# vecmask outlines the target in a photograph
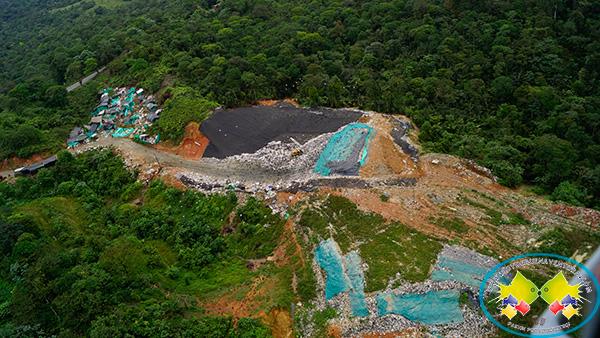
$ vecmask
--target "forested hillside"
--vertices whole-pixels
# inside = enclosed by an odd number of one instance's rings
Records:
[[[280,234],[282,221],[263,205],[253,199],[240,206],[234,194],[206,196],[192,191],[183,192],[156,181],[149,187],[143,187],[134,174],[124,168],[122,161],[108,151],[87,153],[76,158],[65,151],[59,154],[57,167],[41,172],[36,179],[22,178],[15,184],[0,183],[0,337],[151,337],[185,336],[190,337],[269,337],[269,330],[257,320],[242,317],[234,327],[231,318],[207,315],[200,306],[200,301],[219,296],[233,286],[243,285],[258,275],[265,274],[290,278],[289,271],[273,268],[251,271],[245,268],[245,259],[270,256]],[[290,303],[290,294],[283,293],[274,297],[272,306],[284,306]],[[227,223],[237,229],[226,236],[220,230]],[[229,214],[235,210],[237,216],[228,220]],[[268,233],[262,225],[271,225]]]
[[[558,0],[480,1],[439,0],[355,1],[144,1],[140,0],[122,1],[29,1],[11,1],[0,10],[2,20],[0,58],[0,102],[2,109],[0,151],[2,157],[30,155],[34,152],[58,148],[77,115],[86,113],[96,89],[67,96],[57,85],[63,85],[102,65],[108,65],[112,84],[136,84],[156,92],[165,84],[190,88],[205,98],[232,107],[263,98],[295,97],[306,105],[351,106],[410,116],[420,128],[420,141],[430,151],[450,153],[473,159],[492,169],[504,185],[535,184],[537,191],[573,204],[598,207],[600,202],[600,108],[599,83],[600,57],[600,3],[593,1]]]

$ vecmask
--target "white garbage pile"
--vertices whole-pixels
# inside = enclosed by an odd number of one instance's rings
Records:
[[[299,148],[294,142],[286,143],[279,141],[272,141],[265,146],[254,153],[237,155],[229,157],[222,161],[226,162],[230,161],[262,167],[268,170],[279,173],[300,172],[304,172],[313,168],[321,153],[327,144],[333,133],[327,133],[318,136],[308,141]],[[298,148],[302,151],[297,156],[293,156],[293,151]]]

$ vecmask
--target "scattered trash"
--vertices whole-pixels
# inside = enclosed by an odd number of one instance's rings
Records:
[[[438,256],[438,259],[430,278],[435,281],[441,281],[448,280],[460,282],[476,291],[479,287],[486,273],[499,262],[491,257],[485,256],[474,251],[458,246],[445,246]]]
[[[72,130],[67,141],[68,148],[74,148],[83,143],[87,143],[99,136],[111,136],[117,138],[126,138],[133,137],[136,141],[146,144],[157,144],[160,140],[160,135],[152,136],[147,133],[148,128],[160,117],[161,109],[159,109],[153,96],[144,96],[144,89],[128,88],[123,87],[118,89],[106,88],[100,92],[100,100],[99,104],[91,114],[90,123],[82,128],[77,126]]]

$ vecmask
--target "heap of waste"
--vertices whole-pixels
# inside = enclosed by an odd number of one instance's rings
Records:
[[[434,326],[442,325],[449,329],[471,325],[475,314],[466,307],[461,307],[459,299],[462,291],[472,298],[479,284],[487,271],[498,262],[494,259],[462,247],[446,245],[439,255],[430,280],[418,283],[402,285],[394,289],[388,289],[365,295],[364,289],[365,285],[364,268],[358,251],[352,251],[344,255],[335,240],[331,239],[321,241],[314,251],[316,264],[325,273],[324,286],[324,296],[329,305],[341,309],[349,308],[352,317],[369,317],[369,322],[377,326],[385,323],[385,318],[392,316],[401,316],[413,323]],[[361,325],[354,328],[360,329]],[[405,322],[403,326],[408,327]]]
[[[158,108],[155,98],[152,95],[146,96],[143,89],[129,88],[122,87],[114,90],[111,88],[104,89],[101,93],[99,105],[91,113],[91,119],[89,124],[82,127],[75,127],[71,132],[67,141],[67,145],[71,148],[77,147],[79,144],[86,143],[102,135],[110,135],[115,138],[132,137],[140,143],[153,144],[159,143],[160,135],[151,136],[147,132],[154,122],[159,119],[162,110]]]
[[[343,129],[332,136],[317,162],[314,171],[323,176],[329,176],[333,174],[356,176],[360,168],[364,163],[367,157],[369,143],[374,133],[373,128],[363,123],[351,123],[344,127]]]
[[[462,283],[467,287],[471,287],[475,291],[477,291],[486,273],[499,262],[492,258],[458,246],[450,246],[446,245],[438,256],[438,259],[431,276],[432,281],[456,281]]]

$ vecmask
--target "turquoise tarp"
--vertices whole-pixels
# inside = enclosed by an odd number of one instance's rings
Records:
[[[381,293],[377,295],[377,304],[379,315],[396,314],[401,315],[412,321],[418,322],[429,325],[459,323],[464,321],[464,320],[459,304],[459,291],[455,290],[441,290],[428,292],[424,294],[412,294],[396,295],[392,293]]]
[[[362,261],[357,251],[352,251],[345,256],[346,273],[350,282],[351,289],[349,294],[352,313],[354,316],[365,317],[369,315],[369,311],[366,303],[364,291],[364,275],[362,267]]]
[[[319,246],[315,249],[315,257],[320,268],[326,272],[325,295],[327,300],[331,299],[343,292],[349,291],[349,295],[352,314],[359,317],[367,317],[369,313],[365,298],[364,289],[364,274],[362,268],[362,262],[358,252],[352,251],[342,258],[339,248],[333,239],[329,239],[321,242]]]
[[[99,114],[99,113],[108,109],[108,107],[106,106],[99,106],[101,107],[97,107],[92,114],[95,116]]]
[[[432,280],[437,281],[452,280],[461,282],[477,289],[486,273],[488,272],[489,268],[484,267],[477,265],[470,264],[466,262],[456,260],[441,256],[438,261],[431,276]]]
[[[112,135],[112,137],[119,138],[127,137],[131,135],[134,131],[136,129],[132,128],[118,128]]]
[[[333,164],[338,165],[345,162],[347,165],[342,164],[342,166],[353,167],[358,163],[358,167],[363,166],[368,154],[368,145],[374,132],[373,128],[363,123],[351,123],[338,132],[333,135],[327,144],[316,164],[314,171],[323,176],[331,176]]]
[[[348,281],[344,273],[342,262],[342,258],[337,248],[337,245],[333,239],[323,241],[315,250],[315,257],[319,265],[326,273],[325,297],[328,300],[343,292],[348,291],[349,287]]]

